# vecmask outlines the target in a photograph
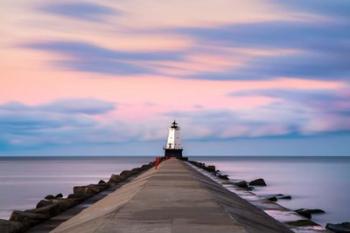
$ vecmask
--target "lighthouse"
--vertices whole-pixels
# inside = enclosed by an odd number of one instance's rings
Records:
[[[164,148],[165,152],[165,156],[174,157],[182,157],[182,153],[183,149],[181,143],[180,132],[180,128],[177,123],[178,122],[174,121],[169,128],[168,136],[166,145]]]

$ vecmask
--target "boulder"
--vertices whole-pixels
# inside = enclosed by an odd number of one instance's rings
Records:
[[[56,200],[58,198],[63,198],[63,194],[61,193],[60,193],[55,196]]]
[[[121,176],[128,177],[132,175],[132,171],[128,170],[125,170],[121,172],[120,175]]]
[[[0,232],[3,233],[17,233],[22,231],[23,229],[23,224],[22,224],[19,222],[12,221],[0,219]]]
[[[78,194],[93,194],[98,193],[98,190],[89,189],[89,190],[88,192],[88,187],[86,186],[74,186],[73,189],[73,193]]]
[[[107,189],[109,186],[107,183],[105,184],[91,184],[87,186],[90,187],[94,187],[99,189],[100,191],[100,192]]]
[[[289,221],[285,223],[287,224],[294,227],[303,227],[312,226],[316,226],[318,225],[310,220],[306,219],[299,219],[301,220]]]
[[[73,188],[73,192],[75,193],[90,194],[96,194],[108,188],[108,185],[103,185],[93,184],[89,184],[91,185],[83,186],[74,186]]]
[[[278,194],[276,195],[277,199],[281,199],[290,200],[293,198],[289,195]]]
[[[155,164],[155,162],[153,161],[151,162],[150,162],[147,164],[150,168],[154,166]]]
[[[326,212],[324,210],[320,209],[306,209],[312,214],[323,214]]]
[[[197,167],[201,168],[205,168],[205,164],[197,161],[190,161],[191,164]]]
[[[131,171],[132,175],[134,175],[140,173],[141,170],[138,166],[137,168],[133,168]]]
[[[275,196],[272,196],[265,198],[270,201],[276,202],[278,200]]]
[[[66,199],[61,199],[54,203],[57,204],[60,212],[61,212],[78,204],[82,201],[78,199],[68,198],[64,198]]]
[[[145,170],[149,169],[151,166],[149,164],[145,164],[141,166],[140,169],[144,171]]]
[[[228,175],[222,174],[218,174],[217,177],[224,180],[229,180],[229,179]]]
[[[336,233],[350,233],[350,222],[342,222],[344,223],[334,224],[328,223],[326,226],[326,228]]]
[[[69,194],[67,198],[68,199],[74,200],[78,202],[80,202],[92,196],[91,194],[79,193],[72,193],[74,194]]]
[[[262,196],[264,199],[272,201],[276,201],[282,199],[286,199],[290,200],[291,198],[291,196],[289,195],[277,194],[273,194],[271,195],[266,195]]]
[[[78,194],[69,194],[66,199],[67,200],[69,200],[73,202],[74,204],[72,205],[75,205],[81,202],[89,197],[90,196]]]
[[[295,212],[302,216],[306,217],[307,218],[311,219],[313,213],[314,214],[319,214],[326,213],[323,210],[319,209],[308,209],[303,208],[295,210]]]
[[[264,180],[265,179],[260,178],[258,179],[256,179],[250,182],[249,181],[249,185],[254,186],[266,186],[266,184]]]
[[[51,204],[53,203],[52,200],[42,199],[44,200],[41,200],[37,203],[36,208],[40,208]]]
[[[60,207],[57,203],[53,203],[55,204],[48,205],[40,208],[38,208],[27,210],[25,211],[28,212],[38,214],[40,214],[44,216],[45,218],[46,219],[56,215],[61,212]]]
[[[121,182],[125,180],[126,178],[122,176],[114,174],[112,174],[108,182],[109,184],[113,183],[111,184],[116,184]]]
[[[216,167],[213,165],[208,165],[205,170],[209,172],[215,172],[216,171]]]
[[[55,196],[53,195],[47,195],[45,198],[45,199],[50,200],[55,199]]]
[[[87,186],[74,186],[73,189],[73,193],[76,194],[85,194],[86,192]]]
[[[47,215],[46,217],[44,214],[28,212],[29,211],[20,211],[14,210],[16,211],[13,211],[10,217],[10,221],[20,222],[21,223],[26,227],[34,225],[47,219]]]
[[[103,180],[101,180],[97,183],[100,185],[108,184]]]
[[[39,205],[40,201],[37,206],[41,206],[34,209],[27,210],[24,212],[28,212],[42,215],[46,218],[49,218],[57,215],[65,210],[74,206],[80,203],[82,201],[78,199],[68,198],[60,198],[62,199],[49,200],[50,204],[45,203],[45,205]],[[46,200],[41,200],[44,201],[48,201]]]
[[[242,188],[243,188],[247,189],[248,187],[248,183],[246,181],[242,180],[242,181],[235,182],[234,184],[239,187]]]

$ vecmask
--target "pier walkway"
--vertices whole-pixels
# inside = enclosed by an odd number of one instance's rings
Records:
[[[214,233],[286,233],[291,231],[259,209],[255,207],[194,169],[185,162],[175,159],[170,159],[163,162],[158,169],[152,169],[147,171],[75,216],[60,225],[51,232],[58,233],[77,233],[81,232],[88,233],[137,233],[141,232],[150,233],[205,233],[209,232]]]

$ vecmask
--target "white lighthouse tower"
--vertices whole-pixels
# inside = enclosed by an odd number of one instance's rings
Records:
[[[182,153],[183,149],[181,143],[180,132],[180,128],[176,122],[177,121],[174,121],[169,128],[168,136],[166,145],[164,148],[165,152],[165,156],[176,157],[182,157]]]

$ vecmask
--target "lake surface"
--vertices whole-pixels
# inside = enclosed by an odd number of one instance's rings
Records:
[[[256,194],[271,194],[280,193],[292,195],[292,200],[279,200],[282,205],[292,209],[301,208],[320,208],[325,210],[326,214],[314,216],[314,220],[319,223],[350,221],[350,157],[191,157],[192,159],[212,164],[232,178],[250,180],[263,177],[269,186],[256,189]],[[29,158],[19,157],[0,157],[0,218],[8,218],[13,209],[23,210],[33,208],[37,202],[49,194],[63,193],[65,195],[72,193],[72,186],[81,185],[92,183],[96,183],[101,179],[108,180],[112,173],[118,173],[124,170],[132,168],[151,161],[152,157],[34,157]]]
[[[49,157],[41,158],[37,157],[33,158],[8,158],[0,158],[0,218],[7,219],[10,215],[13,209],[25,210],[24,209],[34,208],[37,202],[49,194],[56,194],[60,193],[67,195],[73,192],[73,186],[90,184],[91,183],[96,183],[101,179],[108,180],[112,173],[118,174],[123,170],[130,169],[151,161],[152,157],[83,157]]]
[[[254,192],[259,195],[268,194],[275,194],[279,193],[291,195],[293,200],[278,200],[280,204],[290,209],[307,208],[320,208],[326,211],[326,214],[318,215],[313,215],[313,220],[323,225],[329,222],[337,222],[350,221],[350,157],[277,157],[245,157],[215,158],[205,157],[200,159],[207,163],[215,164],[217,168],[227,174],[234,179],[244,179],[248,181],[258,178],[264,178],[268,187],[257,188]]]

